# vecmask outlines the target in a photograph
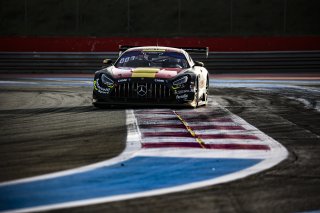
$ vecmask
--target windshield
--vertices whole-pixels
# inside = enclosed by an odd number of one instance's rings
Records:
[[[187,68],[190,66],[189,65],[184,55],[184,54],[177,52],[155,51],[131,51],[124,53],[117,61],[115,65],[117,67],[149,67],[170,68]]]

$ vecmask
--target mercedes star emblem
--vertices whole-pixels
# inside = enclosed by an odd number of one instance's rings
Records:
[[[137,88],[137,94],[140,96],[145,96],[147,93],[147,89],[145,85],[139,85]]]

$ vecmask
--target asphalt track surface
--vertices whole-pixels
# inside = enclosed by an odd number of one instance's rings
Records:
[[[319,105],[320,95],[318,81],[309,85],[309,81],[265,82],[255,82],[242,80],[223,83],[216,81],[211,82],[215,85],[210,91],[212,98],[219,104],[245,120],[282,144],[287,148],[290,154],[288,158],[280,164],[266,171],[233,182],[182,192],[156,196],[75,208],[54,210],[51,212],[210,212],[293,212],[312,211],[320,209],[320,150]],[[0,182],[8,181],[82,166],[108,159],[116,156],[124,149],[126,138],[126,117],[124,108],[116,108],[104,110],[95,109],[91,105],[91,88],[73,81],[67,83],[74,83],[72,87],[49,81],[46,87],[42,80],[39,84],[19,85],[2,84],[0,94],[1,101],[0,106]],[[14,81],[21,82],[21,79],[10,79]]]

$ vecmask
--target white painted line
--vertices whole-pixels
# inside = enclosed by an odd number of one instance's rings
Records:
[[[176,117],[175,113],[174,115],[172,111],[172,114],[145,114],[137,115],[137,119],[153,118],[174,118]]]
[[[217,125],[222,126],[241,126],[241,125],[235,122],[187,122],[189,126],[212,126],[216,125],[219,126]]]
[[[171,138],[165,137],[145,137],[141,139],[142,143],[147,143],[145,142],[152,143],[169,142],[186,142],[195,143],[197,142],[195,138],[191,137],[185,137],[187,138],[179,137],[169,137]]]
[[[138,123],[139,125],[144,124],[150,125],[155,124],[180,124],[182,123],[178,120],[158,120],[160,121],[156,120],[155,121],[147,120],[138,120]]]
[[[244,135],[251,134],[249,135],[260,134],[255,130],[218,130],[212,129],[214,130],[192,130],[197,134],[199,135],[204,134],[209,135],[226,134],[230,135],[235,134]],[[140,128],[141,133],[158,133],[163,132],[161,133],[172,132],[189,132],[185,129],[177,128],[170,128],[172,129],[166,128],[154,128],[150,129],[146,128],[142,128],[141,130]]]
[[[202,149],[196,149],[196,152],[193,148],[187,149],[189,148],[183,149],[161,148],[155,149],[143,149],[139,152],[139,156],[150,156],[157,157],[155,156],[168,157],[181,157],[181,152],[183,152],[184,157],[189,158],[219,158],[242,159],[246,159],[250,158],[255,159],[263,159],[267,158],[272,157],[272,153],[268,151],[260,150],[256,150],[253,152],[248,152],[248,150],[226,150]]]
[[[265,145],[265,142],[261,140],[257,140],[243,139],[202,139],[205,144],[242,144],[259,145]],[[247,150],[250,151],[257,151],[255,150]]]

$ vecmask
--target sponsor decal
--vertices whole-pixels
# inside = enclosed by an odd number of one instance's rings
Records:
[[[188,94],[184,94],[182,95],[178,95],[177,94],[176,99],[187,99],[188,98]]]
[[[127,82],[129,80],[127,79],[120,79],[119,78],[118,83],[124,82]]]
[[[205,87],[205,80],[204,79],[200,81],[199,86],[201,88]]]
[[[175,90],[175,93],[176,95],[188,93],[193,91],[191,90]]]
[[[143,49],[143,52],[156,52],[156,53],[160,52],[164,52],[167,50],[163,49],[158,49],[152,48],[154,49]]]
[[[154,81],[160,83],[164,83],[166,81],[162,79],[154,79]]]
[[[110,88],[104,88],[100,86],[98,81],[96,79],[94,82],[94,89],[98,91],[100,93],[105,94],[109,94],[110,90]]]
[[[127,63],[129,60],[132,61],[136,58],[135,56],[131,56],[131,57],[120,58],[122,59],[119,61],[120,64]]]

